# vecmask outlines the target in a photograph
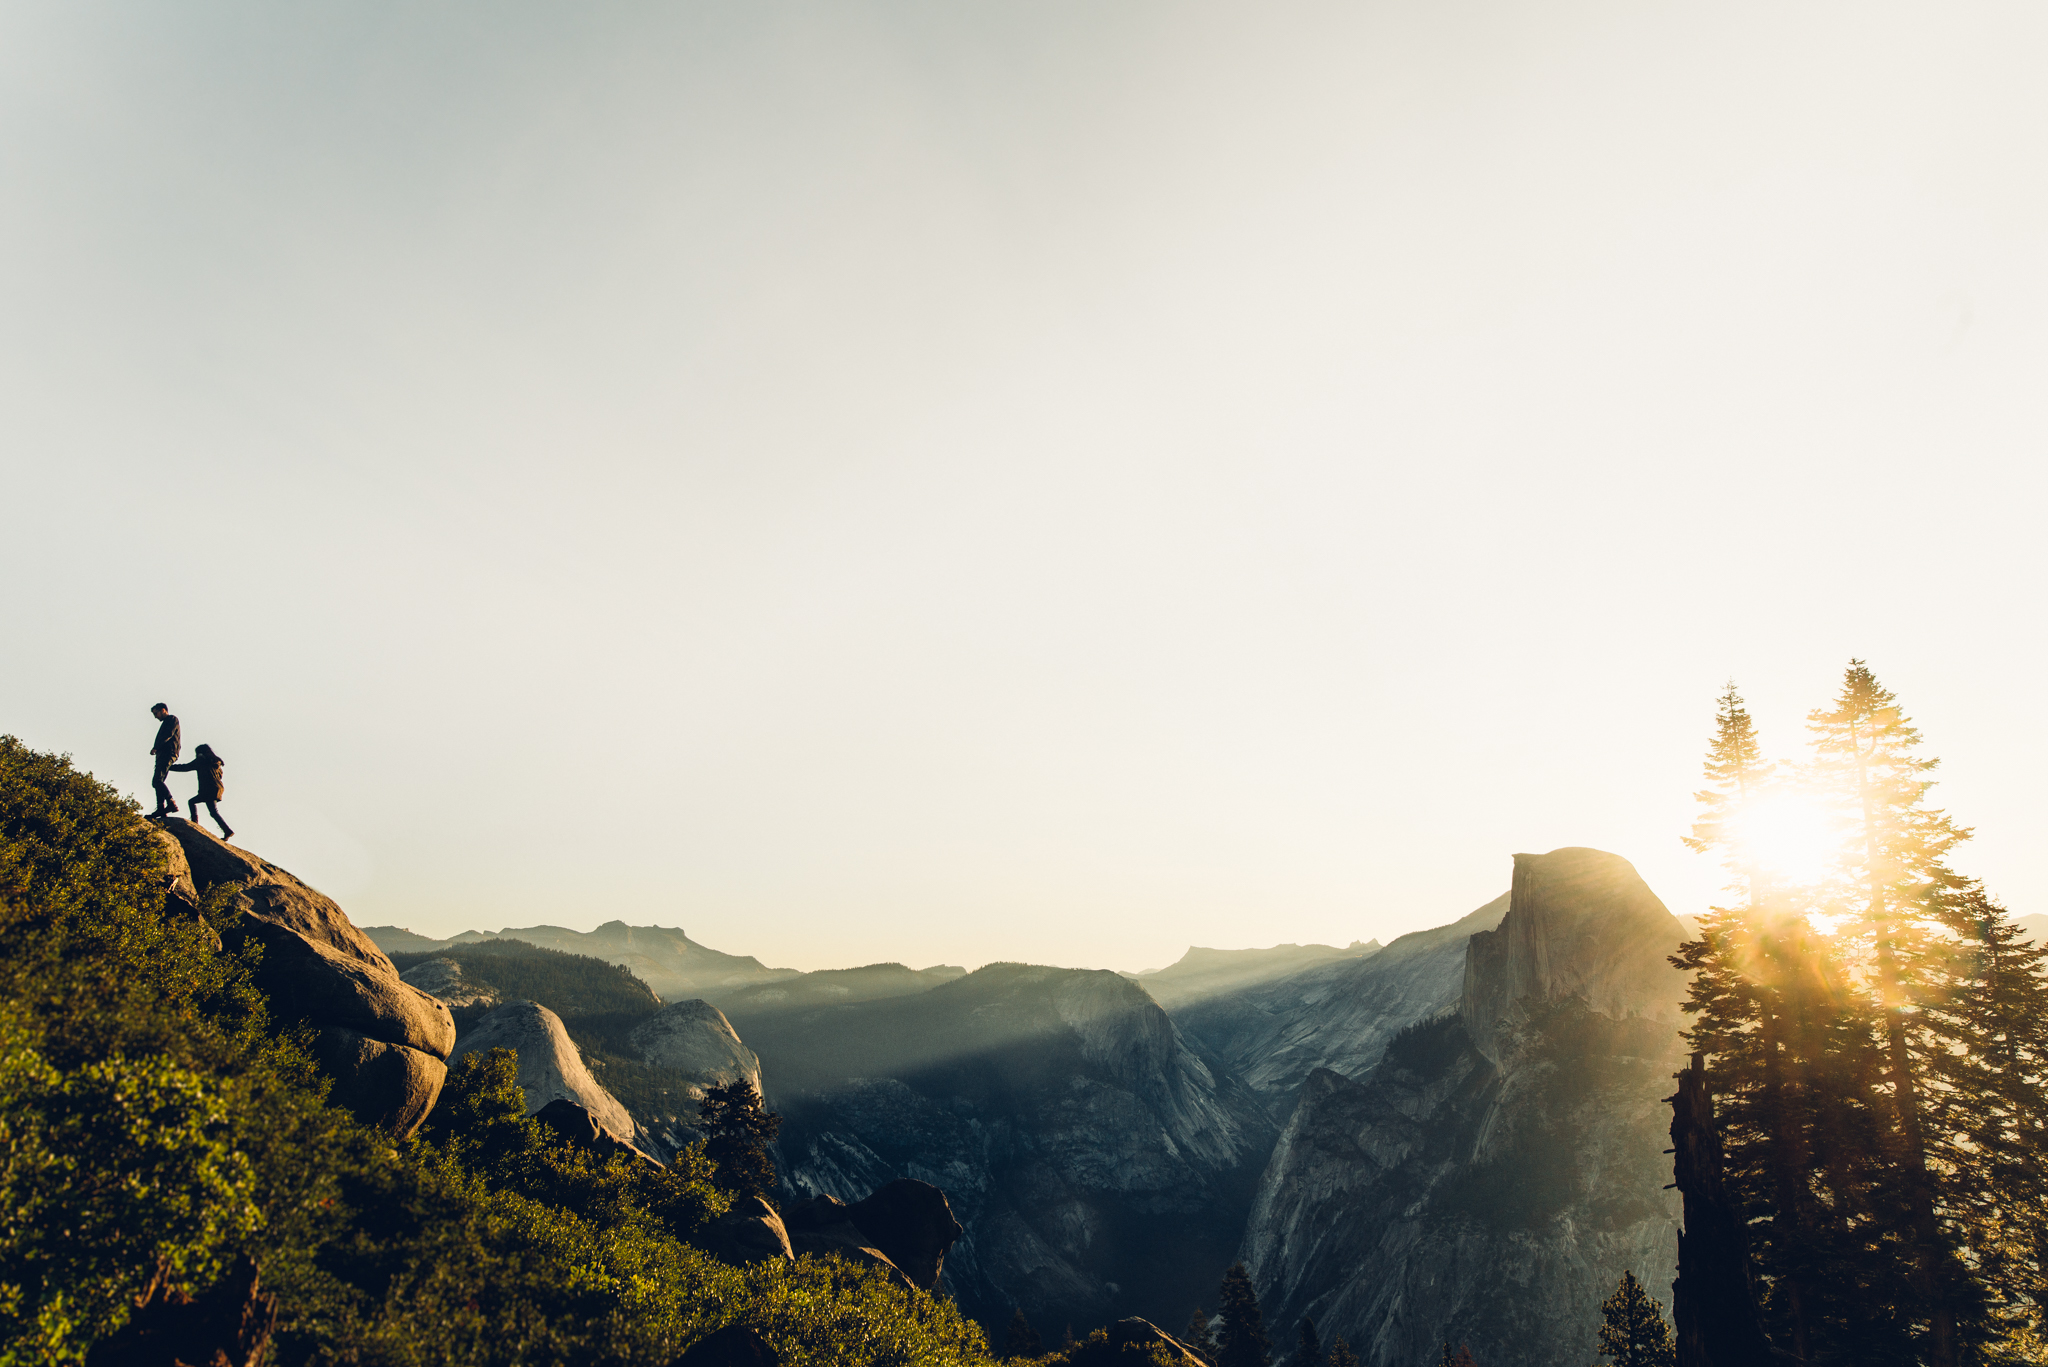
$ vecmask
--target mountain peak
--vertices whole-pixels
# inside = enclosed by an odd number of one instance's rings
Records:
[[[1590,1008],[1617,1019],[1638,1015],[1676,1020],[1683,978],[1665,961],[1684,937],[1683,927],[1625,858],[1587,847],[1564,847],[1545,854],[1515,854],[1509,908],[1496,929],[1471,935],[1459,1010],[1475,1046],[1498,1063],[1500,1031],[1524,1015],[1524,1005],[1580,997]]]

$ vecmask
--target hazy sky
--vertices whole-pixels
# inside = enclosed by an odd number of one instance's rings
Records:
[[[1627,855],[1678,912],[1698,910],[1717,880],[1681,845],[1718,685],[1735,675],[1782,754],[1857,654],[1900,694],[1945,762],[1939,796],[1979,835],[1960,860],[2021,913],[2046,910],[2041,548],[2048,301],[2048,10],[2037,4],[1722,3],[966,4],[10,4],[0,8],[0,727],[146,796],[153,701],[227,758],[227,814],[245,844],[337,896],[357,921],[433,932],[626,919],[802,969],[875,961],[1159,966],[1186,947],[1382,937],[1449,920],[1506,888],[1511,853],[1586,843]]]

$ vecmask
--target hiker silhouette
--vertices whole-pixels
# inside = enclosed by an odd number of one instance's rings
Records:
[[[156,809],[152,814],[152,819],[177,814],[178,804],[171,794],[167,781],[167,774],[181,751],[181,733],[179,719],[168,711],[167,704],[159,703],[151,707],[151,714],[159,720],[157,735],[149,752],[154,760],[152,784],[156,794]]]
[[[223,794],[223,762],[207,743],[196,745],[194,758],[188,763],[170,765],[172,771],[195,771],[198,778],[198,791],[189,803],[189,820],[196,825],[198,820],[198,808],[203,802],[225,839],[232,838],[233,832],[219,813],[216,804]]]

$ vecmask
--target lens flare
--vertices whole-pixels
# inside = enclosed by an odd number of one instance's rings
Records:
[[[1828,874],[1840,843],[1837,822],[1823,806],[1800,793],[1787,791],[1766,795],[1746,805],[1731,822],[1736,847],[1744,860],[1777,878],[1799,884],[1819,882]]]

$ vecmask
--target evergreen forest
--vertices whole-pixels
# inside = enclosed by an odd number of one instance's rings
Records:
[[[2048,1125],[2048,997],[2043,956],[1984,885],[1955,871],[1952,854],[1972,833],[1930,800],[1937,765],[1900,702],[1861,660],[1850,662],[1834,700],[1809,714],[1803,755],[1772,759],[1735,685],[1721,694],[1689,845],[1724,864],[1727,894],[1673,961],[1690,972],[1687,1042],[1705,1060],[1731,1183],[1747,1226],[1762,1312],[1774,1345],[1808,1361],[1872,1366],[2041,1362]]]

